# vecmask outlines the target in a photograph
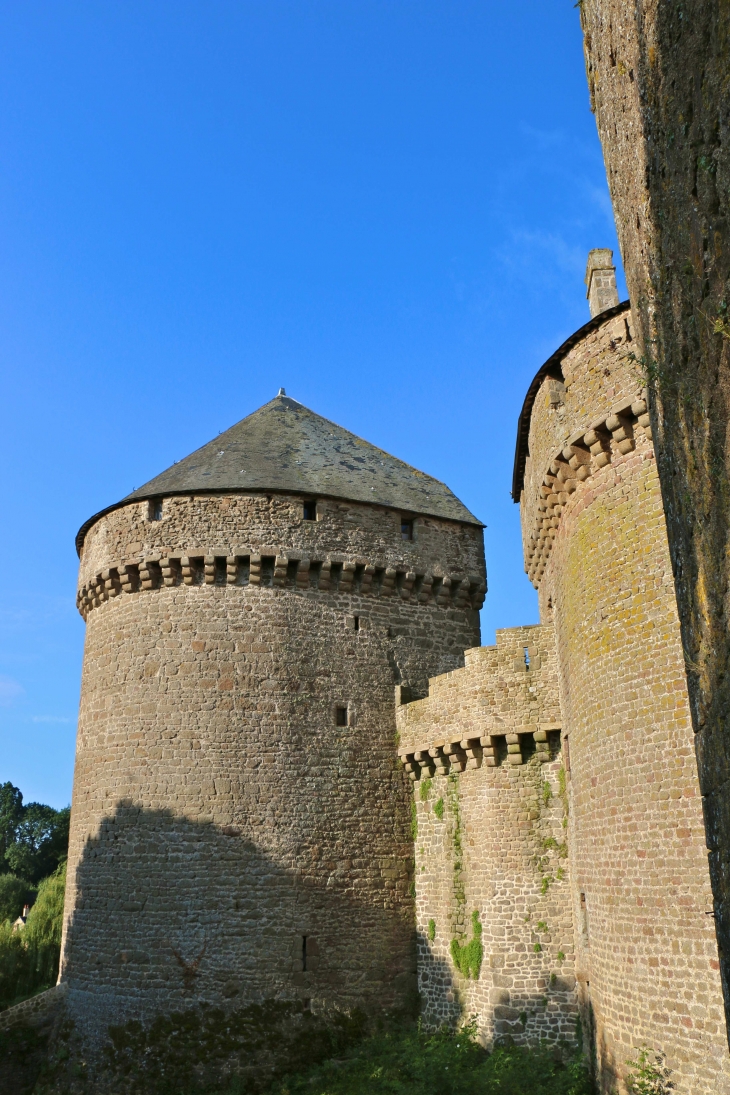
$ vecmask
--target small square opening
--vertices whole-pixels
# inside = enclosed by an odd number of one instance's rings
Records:
[[[337,706],[335,710],[335,724],[339,727],[346,727],[348,724],[348,710],[346,706]]]
[[[317,504],[315,500],[304,501],[303,508],[303,519],[306,521],[317,521]]]
[[[157,521],[162,520],[163,514],[163,499],[152,499],[148,505],[148,519],[151,521]]]
[[[411,519],[401,518],[401,536],[402,540],[413,540],[413,520]]]

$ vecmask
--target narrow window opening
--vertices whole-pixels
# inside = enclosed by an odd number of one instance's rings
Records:
[[[163,514],[163,499],[152,499],[148,505],[148,521],[157,521],[162,520]]]
[[[569,743],[569,739],[566,734],[562,741],[565,768],[567,776],[570,778],[571,770]]]
[[[306,935],[302,935],[302,970],[305,971],[307,970],[307,939]]]
[[[413,540],[413,520],[402,518],[401,521],[401,536],[402,540]]]
[[[360,617],[356,615],[355,617],[354,615],[354,629],[356,632],[360,630]]]
[[[303,519],[306,521],[317,521],[317,504],[315,500],[304,501],[303,508]]]
[[[395,584],[396,593],[400,594],[403,589],[406,571],[397,571],[396,575]]]
[[[335,722],[337,727],[346,727],[348,724],[348,711],[346,706],[337,706],[335,712]]]
[[[580,909],[581,929],[584,936],[586,947],[589,942],[589,922],[586,899],[585,893],[580,893]]]
[[[526,671],[530,671],[530,660],[529,647],[523,647],[524,659]]]

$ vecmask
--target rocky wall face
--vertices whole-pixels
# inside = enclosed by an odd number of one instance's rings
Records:
[[[719,0],[686,4],[615,0],[585,0],[580,7],[590,92],[602,145],[627,282],[637,320],[638,352],[646,371],[684,645],[689,657],[688,681],[705,815],[727,1010],[730,1015],[730,602],[728,595],[730,550],[730,324],[728,320],[730,281],[730,8]]]
[[[295,495],[253,493],[242,494],[175,496],[162,499],[160,520],[150,520],[150,502],[131,503],[100,518],[86,533],[81,559],[79,585],[89,582],[104,569],[130,559],[179,554],[201,555],[272,554],[292,553],[321,560],[332,556],[339,562],[350,559],[382,567],[399,566],[419,572],[484,577],[484,553],[481,528],[419,515],[405,515],[413,518],[413,539],[401,538],[401,511],[324,498],[316,499],[316,520],[304,519],[304,498]]]
[[[556,452],[551,406],[536,400],[530,433],[531,477],[522,507],[528,567],[539,592],[542,613],[555,625],[570,811],[569,842],[577,970],[583,1015],[604,1090],[611,1090],[641,1045],[665,1054],[678,1092],[727,1091],[730,1081],[706,848],[681,641],[661,496],[650,429],[640,391],[626,407],[610,406],[595,368],[593,429],[586,431],[583,413],[572,402],[572,384],[565,383],[563,414],[571,445]],[[538,527],[539,543],[530,535]]]
[[[575,988],[573,932],[567,853],[568,820],[553,632],[550,627],[526,627],[497,631],[497,646],[467,651],[465,667],[430,681],[429,697],[398,708],[399,755],[413,782],[419,987],[426,1022],[435,1027],[475,1014],[481,1038],[488,1045],[511,1039],[520,1044],[575,1042],[577,1003]]]
[[[412,597],[405,576],[365,590],[355,570],[309,571],[255,555],[207,564],[205,555],[121,563],[98,552],[94,565],[107,575],[82,602],[87,624],[72,815],[62,978],[68,985],[68,1009],[91,1038],[103,1038],[106,1026],[205,1004],[238,1008],[270,999],[307,1001],[313,1010],[360,1007],[373,1010],[407,1005],[415,993],[411,851],[408,791],[395,755],[394,687],[458,665],[478,635],[478,612],[449,591],[445,601]],[[212,541],[202,520],[188,534],[196,549]],[[112,514],[119,544],[122,510]],[[136,543],[137,527],[129,527],[125,542]]]

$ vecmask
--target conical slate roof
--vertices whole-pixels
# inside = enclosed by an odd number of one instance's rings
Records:
[[[84,524],[76,540],[80,549],[87,529],[104,513],[133,501],[177,494],[259,490],[293,492],[314,496],[321,495],[376,504],[476,525],[481,525],[445,484],[417,470],[287,397],[283,392],[219,436]]]

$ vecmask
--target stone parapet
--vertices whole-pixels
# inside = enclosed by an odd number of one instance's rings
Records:
[[[255,586],[386,598],[391,597],[417,605],[434,605],[440,608],[481,609],[486,591],[486,580],[478,574],[467,576],[417,572],[406,562],[400,566],[377,566],[362,559],[349,559],[340,555],[311,558],[294,551],[269,548],[253,553],[249,548],[239,547],[189,548],[184,552],[129,557],[106,568],[82,584],[77,595],[77,607],[85,619],[93,608],[120,595],[179,586]]]

